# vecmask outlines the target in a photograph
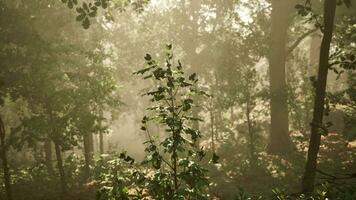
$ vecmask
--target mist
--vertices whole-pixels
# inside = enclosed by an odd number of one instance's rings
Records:
[[[183,199],[187,200],[310,199],[356,199],[356,4],[350,0],[241,0],[237,1],[207,0],[44,0],[25,1],[18,0],[0,0],[0,200],[131,200],[145,199],[168,200]]]

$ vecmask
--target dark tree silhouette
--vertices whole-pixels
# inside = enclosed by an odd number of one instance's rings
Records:
[[[319,150],[321,139],[321,134],[324,132],[323,127],[323,118],[325,102],[326,87],[329,64],[330,47],[333,34],[333,30],[335,14],[336,6],[336,0],[326,0],[324,3],[324,33],[321,46],[320,53],[319,67],[318,72],[318,76],[315,88],[315,96],[313,116],[311,127],[311,135],[310,139],[306,166],[305,167],[305,171],[302,182],[302,191],[308,193],[312,192],[314,189],[314,184],[317,166],[317,157]]]
[[[8,200],[12,200],[13,198],[12,199],[11,181],[11,177],[8,165],[7,155],[6,154],[7,146],[5,142],[5,129],[3,121],[1,117],[0,118],[0,146],[1,154],[2,166],[4,173],[4,180],[6,193]]]

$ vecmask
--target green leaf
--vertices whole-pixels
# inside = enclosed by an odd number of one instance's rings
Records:
[[[170,77],[167,81],[167,87],[172,88],[174,88],[174,85],[172,77],[171,79]]]
[[[83,9],[87,12],[89,12],[89,8],[87,3],[83,2],[83,6],[82,4]]]
[[[90,26],[90,22],[88,18],[89,17],[85,17],[85,18],[82,23],[82,26],[86,29],[88,29]]]
[[[108,7],[108,4],[105,2],[102,3],[102,8],[105,9]]]
[[[178,70],[182,70],[182,65],[180,61],[181,60],[178,60],[178,64],[177,68]]]
[[[213,153],[212,159],[212,163],[217,164],[219,159],[219,156],[215,153]]]
[[[86,14],[81,14],[77,16],[76,19],[78,21],[82,21],[86,16]]]
[[[296,4],[298,5],[295,5],[295,9],[299,9],[298,10],[306,8],[305,7],[305,6],[300,4]]]
[[[136,75],[143,74],[150,70],[151,68],[152,70],[152,67],[148,67],[146,68],[145,68],[141,70],[137,71],[132,74]]]
[[[152,58],[150,54],[146,54],[146,56],[144,57],[146,61],[148,61],[152,60]]]
[[[183,106],[182,104],[183,108],[182,107],[183,111],[189,111],[187,110],[191,109],[191,105],[193,102],[193,100],[191,99],[185,99],[183,102]]]
[[[89,13],[90,18],[91,17],[95,17],[97,13],[96,11],[93,11]]]
[[[72,1],[68,1],[68,5],[67,3],[68,8],[72,9],[74,5],[73,5]]]
[[[85,14],[85,12],[83,8],[81,7],[77,7],[76,10],[78,13],[82,13]]]
[[[194,81],[196,80],[196,73],[194,73],[189,76],[189,80]]]

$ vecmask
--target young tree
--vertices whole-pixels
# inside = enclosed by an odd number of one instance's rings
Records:
[[[150,196],[156,199],[206,199],[205,190],[207,186],[206,170],[197,163],[203,158],[204,154],[201,150],[197,149],[196,142],[200,136],[200,132],[190,127],[191,122],[195,120],[200,120],[191,116],[191,110],[193,106],[193,101],[192,96],[206,94],[194,87],[198,80],[195,73],[186,78],[181,64],[178,60],[178,65],[174,66],[173,60],[172,45],[167,45],[166,65],[162,68],[148,53],[145,57],[148,67],[135,73],[143,75],[145,79],[151,79],[155,81],[157,85],[154,89],[146,93],[154,105],[147,110],[152,111],[152,115],[143,117],[141,129],[147,133],[149,140],[146,142],[147,146],[146,151],[148,154],[144,163],[149,163],[156,169],[152,176],[148,176],[147,186]],[[169,135],[159,143],[153,138],[147,128],[148,122],[155,122],[164,127]]]
[[[311,193],[314,189],[314,184],[316,172],[317,162],[317,157],[319,150],[321,138],[321,135],[325,132],[323,122],[323,117],[325,106],[325,98],[327,78],[329,68],[330,64],[329,61],[331,41],[333,36],[334,22],[336,7],[336,0],[325,0],[324,5],[324,14],[323,37],[320,52],[319,66],[317,79],[315,87],[315,95],[313,117],[311,125],[311,135],[309,143],[308,153],[306,166],[302,181],[302,191],[306,193]]]

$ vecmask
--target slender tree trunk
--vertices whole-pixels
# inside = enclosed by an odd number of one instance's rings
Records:
[[[100,154],[104,154],[104,136],[102,132],[100,132],[99,135],[99,148]]]
[[[270,86],[270,106],[271,116],[270,137],[268,147],[268,152],[272,154],[283,154],[288,153],[291,149],[292,145],[289,134],[289,121],[287,99],[286,68],[285,70],[286,56],[286,51],[287,33],[291,20],[291,16],[294,6],[294,1],[280,0],[272,0],[272,7],[271,20],[272,24],[270,37],[271,41],[270,46],[269,64]]]
[[[178,177],[178,151],[177,147],[178,143],[177,142],[180,135],[180,133],[177,129],[176,131],[174,124],[172,127],[171,125],[171,131],[173,135],[173,145],[172,160],[173,172],[174,190],[174,194],[176,194],[179,188]],[[171,101],[171,107],[173,108],[172,113],[172,117],[174,123],[175,120],[176,112],[175,101],[175,97],[171,88],[169,92],[169,93]]]
[[[94,137],[92,133],[90,134],[89,135],[89,146],[91,154],[92,157],[91,156],[91,160],[92,158],[94,154]]]
[[[250,159],[250,162],[251,166],[255,166],[256,162],[255,155],[255,146],[254,139],[255,141],[254,135],[252,122],[250,114],[251,114],[250,106],[249,103],[247,103],[246,108],[246,115],[248,128],[249,140]]]
[[[210,126],[211,130],[211,143],[212,153],[215,154],[215,136],[214,125],[215,121],[214,117],[213,112],[211,109],[210,112],[211,128]]]
[[[316,92],[314,104],[313,118],[311,126],[311,134],[308,151],[307,161],[304,174],[302,181],[302,191],[306,193],[310,193],[314,190],[314,186],[317,164],[317,157],[319,150],[321,138],[322,127],[324,110],[325,100],[326,87],[329,64],[329,54],[331,41],[332,39],[334,22],[336,6],[336,0],[325,0],[324,5],[324,33],[321,46],[319,63],[318,76],[316,84],[315,92]]]
[[[309,63],[307,69],[306,67],[307,73],[308,74],[306,74],[308,78],[316,77],[317,76],[317,72],[319,61],[320,52],[320,48],[322,37],[321,33],[322,32],[318,31],[311,35],[310,51],[309,56]],[[304,106],[305,118],[301,121],[301,125],[302,129],[301,132],[305,138],[306,138],[310,139],[308,134],[309,130],[309,125],[312,118],[312,116],[313,102],[310,102],[309,97],[305,95],[304,100]],[[307,85],[310,85],[309,81]]]
[[[197,107],[193,107],[192,110],[192,116],[195,118],[199,118],[199,108]],[[192,125],[193,129],[198,130],[199,130],[199,122],[198,120],[194,120]],[[199,103],[198,102],[198,100],[196,97],[194,100],[195,104]]]
[[[100,131],[99,134],[99,152],[100,154],[104,154],[104,135],[103,131]],[[102,127],[102,125],[103,121],[101,119],[99,122],[99,126]],[[102,111],[100,115],[103,119],[104,117],[103,118],[103,113]]]
[[[48,172],[50,175],[54,175],[54,171],[52,163],[52,144],[50,139],[46,139],[45,143],[44,144],[45,158],[45,162]]]
[[[84,135],[84,149],[85,167],[85,177],[88,178],[90,177],[90,166],[92,162],[93,154],[93,135],[90,133]]]
[[[58,141],[54,140],[53,142],[54,142],[56,157],[57,161],[57,165],[60,177],[61,187],[61,192],[62,200],[65,195],[66,195],[67,191],[67,185],[63,163],[61,151],[61,148]]]
[[[6,195],[8,200],[13,200],[11,186],[11,177],[8,164],[6,152],[7,148],[5,142],[5,127],[1,117],[0,115],[0,150],[3,167],[4,174],[4,178]]]

